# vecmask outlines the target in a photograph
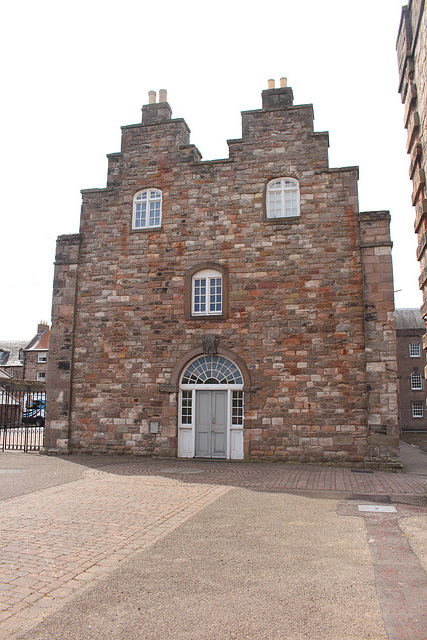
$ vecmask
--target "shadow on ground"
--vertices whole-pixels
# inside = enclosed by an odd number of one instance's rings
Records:
[[[401,439],[408,444],[417,446],[425,452],[427,452],[427,432],[410,432],[406,433],[401,433]]]

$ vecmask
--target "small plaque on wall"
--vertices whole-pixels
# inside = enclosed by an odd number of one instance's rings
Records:
[[[150,424],[150,433],[153,434],[158,434],[159,432],[159,422],[155,421],[151,421]]]

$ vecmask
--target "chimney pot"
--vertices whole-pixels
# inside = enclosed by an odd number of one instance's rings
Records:
[[[159,94],[159,103],[166,102],[167,102],[167,90],[165,89],[160,89]]]
[[[286,88],[287,86],[287,79],[286,77],[282,77],[281,79],[280,77],[280,87],[282,88]]]
[[[156,91],[149,91],[148,95],[149,103],[150,104],[155,104],[156,102]]]
[[[269,79],[268,82],[268,87],[269,91],[271,89],[275,89],[275,80],[273,79]]]

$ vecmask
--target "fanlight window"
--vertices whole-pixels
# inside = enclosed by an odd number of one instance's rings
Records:
[[[267,189],[266,212],[268,218],[277,218],[296,217],[300,215],[300,200],[299,185],[298,181],[290,178],[280,178],[268,182]]]
[[[207,355],[199,358],[190,364],[184,374],[182,380],[182,384],[234,384],[243,385],[243,380],[241,373],[236,365],[231,361],[224,357],[216,355]]]

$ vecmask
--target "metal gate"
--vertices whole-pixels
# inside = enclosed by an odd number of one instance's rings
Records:
[[[45,411],[46,403],[46,392],[44,383],[30,383],[23,381],[9,381],[0,383],[0,451],[10,450],[31,451],[37,451],[42,448],[44,439]]]

